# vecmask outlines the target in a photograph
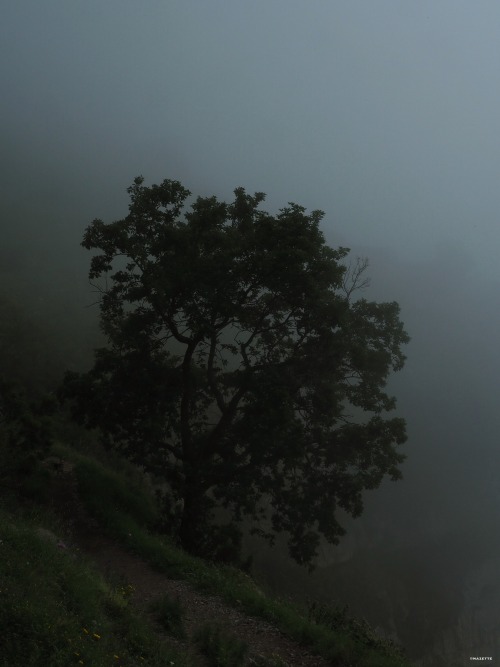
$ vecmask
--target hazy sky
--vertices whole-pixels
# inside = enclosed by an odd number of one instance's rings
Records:
[[[403,413],[408,416],[414,471],[397,489],[401,497],[426,479],[449,489],[448,505],[454,505],[458,487],[470,489],[459,497],[463,506],[476,497],[471,479],[486,460],[490,482],[480,492],[491,500],[495,485],[491,471],[497,463],[498,264],[500,193],[500,5],[497,1],[425,0],[406,2],[399,0],[178,0],[17,0],[3,4],[0,34],[2,263],[32,268],[27,280],[38,286],[44,275],[74,266],[74,275],[84,278],[88,257],[77,248],[85,226],[94,218],[115,219],[126,214],[126,188],[139,173],[150,183],[173,177],[195,193],[229,198],[235,186],[268,192],[267,207],[273,211],[290,201],[326,211],[324,230],[331,244],[347,245],[371,258],[374,298],[400,301],[412,341],[407,369],[396,381]]]
[[[290,200],[327,211],[325,226],[345,243],[389,247],[400,257],[432,256],[447,244],[463,247],[472,260],[496,275],[497,213],[500,209],[500,38],[500,4],[492,1],[361,1],[227,0],[173,1],[89,0],[17,0],[4,6],[0,25],[3,181],[7,197],[22,208],[39,201],[42,208],[71,212],[38,232],[43,237],[57,234],[61,225],[75,225],[91,216],[121,214],[125,200],[124,189],[139,172],[150,182],[175,177],[195,192],[228,197],[237,185],[267,192],[269,207],[280,207]]]

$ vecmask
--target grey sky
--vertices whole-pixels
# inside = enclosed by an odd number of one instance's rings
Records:
[[[268,192],[268,206],[278,207],[290,200],[327,211],[326,222],[332,241],[390,247],[400,256],[432,256],[447,241],[465,247],[473,260],[495,273],[500,160],[500,6],[495,2],[319,1],[235,1],[141,2],[126,0],[70,2],[66,0],[39,2],[19,0],[4,7],[1,28],[1,84],[6,182],[13,197],[21,177],[27,198],[31,192],[56,208],[58,198],[88,215],[120,215],[126,185],[139,172],[149,181],[176,177],[194,191],[228,197],[235,186]]]

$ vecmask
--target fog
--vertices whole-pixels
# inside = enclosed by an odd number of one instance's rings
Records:
[[[40,320],[75,340],[70,364],[86,363],[95,339],[95,311],[86,279],[89,258],[79,244],[84,229],[94,217],[113,220],[126,214],[126,187],[141,173],[148,184],[168,178],[179,180],[195,194],[229,199],[235,186],[267,193],[265,207],[273,212],[291,201],[326,212],[322,228],[329,244],[350,246],[353,256],[369,257],[371,285],[364,296],[373,300],[398,301],[410,336],[405,369],[391,380],[391,389],[398,398],[398,413],[407,418],[409,439],[403,480],[367,494],[364,517],[348,524],[348,534],[338,550],[325,550],[324,564],[350,559],[361,549],[402,548],[427,543],[444,544],[451,534],[481,553],[455,586],[465,585],[483,563],[498,556],[496,528],[500,518],[498,433],[500,425],[498,404],[500,300],[498,263],[500,192],[497,181],[500,170],[500,6],[491,0],[474,3],[452,0],[413,3],[334,0],[254,2],[89,0],[83,2],[18,0],[5,6],[0,27],[0,80],[2,95],[0,270],[4,279],[2,289]],[[490,655],[497,650],[495,628],[481,640],[471,634],[462,648],[464,661],[471,654]],[[450,557],[461,561],[460,545]],[[457,608],[450,625],[464,612]]]

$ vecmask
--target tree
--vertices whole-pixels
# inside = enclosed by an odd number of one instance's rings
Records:
[[[51,422],[50,418],[57,404],[50,395],[41,396],[36,400],[29,400],[21,387],[7,380],[0,373],[0,492],[7,488],[12,488],[19,482],[18,478],[20,474],[24,478],[36,468],[38,461],[47,455],[51,444]]]
[[[362,511],[362,491],[377,487],[385,475],[398,480],[403,457],[396,448],[406,440],[404,420],[385,415],[395,407],[395,399],[383,392],[390,372],[404,366],[401,346],[409,340],[399,319],[398,303],[375,303],[352,297],[364,268],[359,262],[351,271],[343,262],[349,250],[328,248],[319,227],[323,214],[291,203],[274,216],[258,209],[266,195],[237,188],[232,204],[200,196],[184,214],[182,209],[191,193],[171,179],[147,188],[139,176],[128,190],[131,200],[127,217],[109,224],[97,219],[85,230],[82,246],[99,252],[92,257],[89,275],[99,293],[102,329],[110,344],[96,352],[95,366],[86,374],[67,374],[64,393],[73,400],[74,416],[83,424],[100,429],[104,441],[167,482],[170,507],[179,507],[178,534],[183,547],[199,553],[207,550],[212,539],[223,539],[214,524],[214,507],[228,508],[234,521],[225,530],[232,540],[237,535],[236,523],[245,517],[261,535],[272,541],[275,533],[286,531],[291,555],[300,563],[311,563],[322,535],[333,544],[344,532],[336,517],[338,507],[357,517]]]

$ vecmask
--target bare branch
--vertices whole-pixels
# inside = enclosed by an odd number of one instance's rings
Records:
[[[355,263],[349,262],[342,281],[342,288],[346,295],[349,301],[353,292],[367,288],[370,284],[370,277],[362,277],[369,265],[369,262],[367,258],[357,257]]]

